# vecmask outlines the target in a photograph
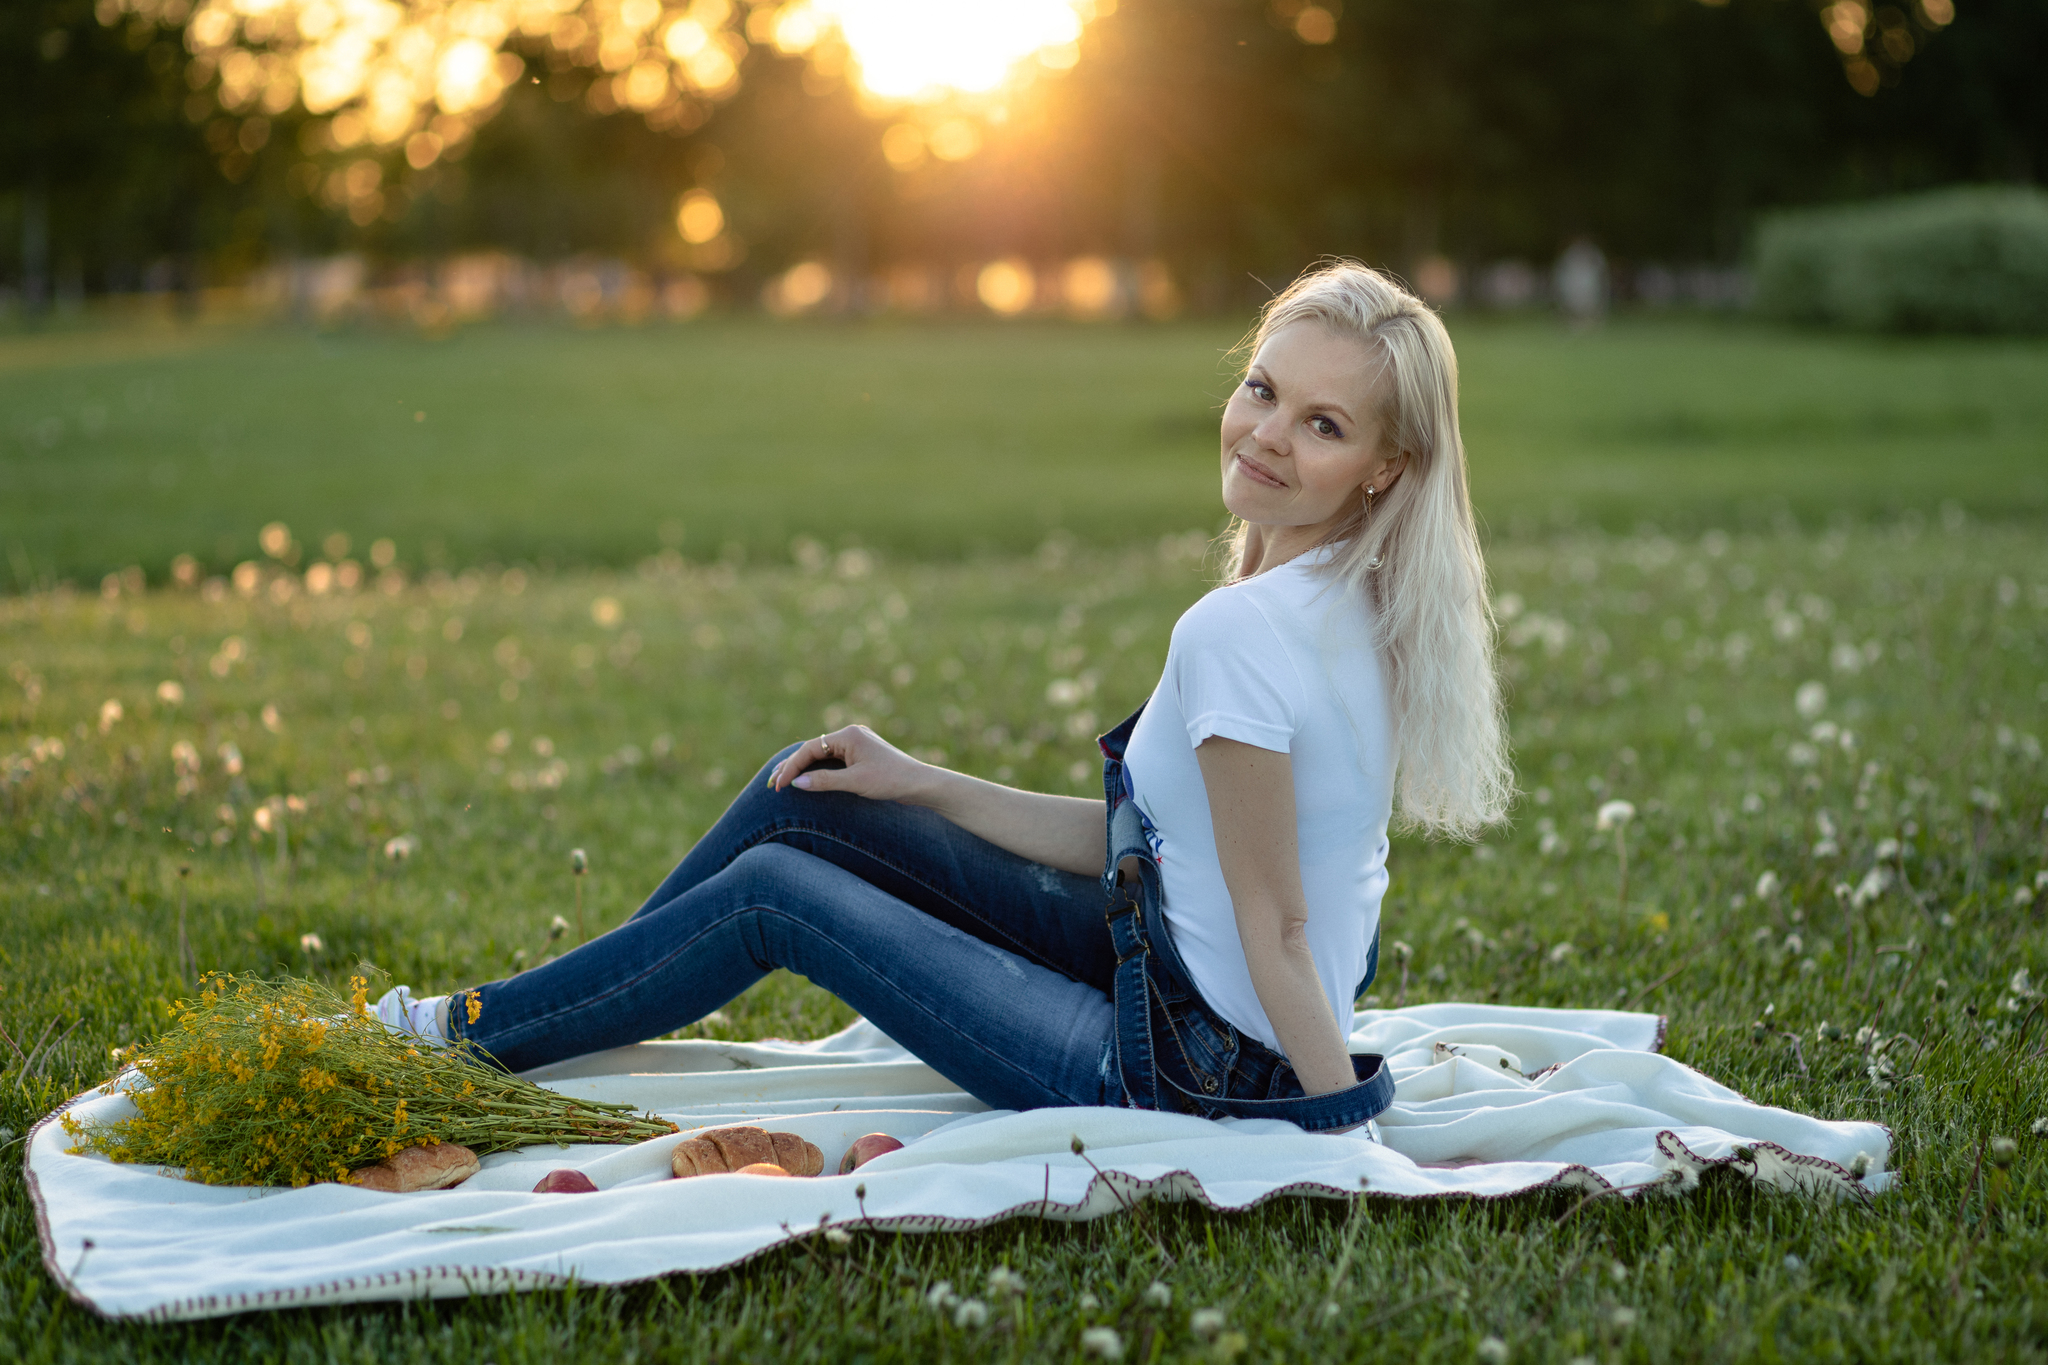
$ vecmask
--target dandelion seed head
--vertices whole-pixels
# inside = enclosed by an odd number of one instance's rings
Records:
[[[978,1328],[986,1325],[989,1316],[987,1304],[977,1298],[968,1298],[959,1302],[953,1309],[953,1320],[956,1326],[965,1329]]]
[[[1827,687],[1818,680],[1810,680],[1801,684],[1795,693],[1794,703],[1796,711],[1803,720],[1811,721],[1817,719],[1826,708],[1828,697]]]
[[[551,941],[560,939],[570,928],[568,920],[560,914],[555,914],[549,923],[548,936]]]
[[[572,873],[580,876],[588,870],[588,858],[585,850],[581,848],[575,848],[570,851],[570,862]]]
[[[1500,1337],[1493,1335],[1487,1335],[1478,1342],[1475,1348],[1475,1357],[1486,1365],[1505,1365],[1510,1358],[1510,1351],[1506,1342]]]
[[[1190,1318],[1190,1329],[1194,1335],[1205,1341],[1213,1340],[1222,1330],[1226,1322],[1226,1316],[1222,1310],[1214,1308],[1202,1308],[1194,1311]],[[1332,1305],[1325,1305],[1326,1313]]]
[[[1596,816],[1596,829],[1603,832],[1624,826],[1635,818],[1636,809],[1632,803],[1626,800],[1617,799],[1604,802],[1598,809]]]
[[[1866,1178],[1871,1169],[1872,1159],[1869,1153],[1860,1151],[1852,1158],[1848,1168],[1849,1174],[1851,1179],[1859,1182]]]
[[[1773,898],[1779,890],[1781,885],[1779,878],[1775,871],[1767,870],[1760,874],[1755,884],[1754,893],[1757,899],[1767,901]]]
[[[1122,1359],[1124,1348],[1121,1336],[1113,1327],[1095,1326],[1083,1330],[1080,1337],[1080,1344],[1084,1355],[1100,1359],[1113,1361]]]
[[[1999,1136],[1991,1139],[1987,1146],[1987,1158],[1996,1169],[2004,1170],[2012,1167],[2017,1155],[2017,1143],[2009,1137]]]
[[[324,950],[324,941],[317,932],[308,932],[300,936],[299,945],[302,951],[308,954],[317,954]]]
[[[404,862],[419,851],[420,843],[416,837],[408,834],[394,837],[386,841],[383,847],[384,856],[393,863]]]
[[[1171,1287],[1163,1282],[1154,1279],[1141,1294],[1141,1302],[1148,1307],[1165,1309],[1171,1306],[1173,1294]]]

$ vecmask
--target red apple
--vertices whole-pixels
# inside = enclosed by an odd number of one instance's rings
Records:
[[[534,1193],[582,1193],[597,1192],[597,1186],[581,1172],[573,1169],[560,1169],[549,1172],[534,1188]]]
[[[852,1172],[876,1157],[902,1148],[904,1143],[888,1134],[880,1133],[870,1133],[859,1138],[848,1148],[840,1163],[838,1173],[843,1175]]]

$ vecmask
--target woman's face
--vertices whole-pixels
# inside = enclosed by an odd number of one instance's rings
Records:
[[[1378,416],[1381,357],[1362,340],[1308,319],[1278,329],[1259,347],[1246,376],[1226,405],[1221,424],[1222,492],[1227,510],[1245,521],[1276,532],[1299,531],[1312,544],[1355,508],[1368,484],[1384,493],[1401,461],[1383,451]]]

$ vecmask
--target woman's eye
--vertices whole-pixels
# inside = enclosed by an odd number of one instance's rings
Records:
[[[1328,438],[1335,438],[1341,436],[1341,432],[1334,422],[1326,417],[1319,416],[1312,419],[1310,425],[1318,434]]]
[[[1272,401],[1273,393],[1269,386],[1256,380],[1247,380],[1245,385],[1260,401]]]

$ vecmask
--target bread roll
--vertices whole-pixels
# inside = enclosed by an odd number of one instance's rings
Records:
[[[788,1178],[793,1174],[781,1166],[770,1162],[749,1163],[734,1173],[783,1178]]]
[[[671,1168],[676,1177],[738,1172],[752,1165],[771,1165],[790,1175],[813,1176],[822,1173],[822,1149],[792,1133],[770,1133],[754,1126],[737,1126],[706,1131],[678,1143],[672,1151]]]
[[[454,1144],[441,1144],[403,1148],[385,1161],[353,1171],[348,1182],[362,1187],[387,1192],[408,1192],[445,1188],[461,1183],[481,1169],[479,1161],[473,1150]]]
[[[769,1134],[775,1153],[775,1162],[793,1176],[812,1177],[822,1173],[822,1149],[794,1134],[776,1132]]]

